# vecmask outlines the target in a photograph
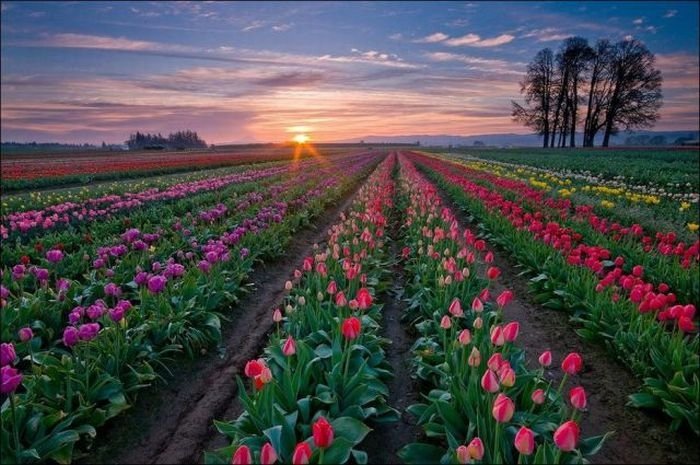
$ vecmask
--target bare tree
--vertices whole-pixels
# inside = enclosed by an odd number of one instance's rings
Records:
[[[583,147],[591,147],[594,145],[594,139],[596,135],[605,125],[605,110],[609,104],[613,85],[613,69],[614,47],[608,40],[604,39],[597,42],[590,63],[590,77],[588,91],[588,102],[586,116],[584,123],[584,134]]]
[[[605,131],[603,143],[604,148],[609,145],[610,136],[616,133],[621,127],[627,130],[635,128],[652,126],[659,116],[659,110],[662,104],[661,86],[662,82],[661,72],[654,67],[655,57],[644,44],[636,40],[626,40],[616,43],[613,54],[613,62],[612,91],[605,115]]]
[[[539,51],[528,67],[525,78],[521,83],[521,91],[525,96],[526,107],[512,101],[513,110],[512,117],[526,126],[531,127],[539,134],[543,136],[543,147],[547,147],[551,130],[550,126],[551,122],[552,100],[554,84],[554,65],[553,52],[548,48]]]

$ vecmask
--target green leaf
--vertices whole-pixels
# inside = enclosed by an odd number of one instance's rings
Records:
[[[341,417],[332,421],[332,425],[337,438],[346,438],[351,444],[353,446],[361,442],[371,429],[361,421],[351,417]]]
[[[587,438],[579,442],[579,449],[582,455],[587,456],[594,455],[600,450],[604,443],[615,432],[609,432],[604,435]]]
[[[333,464],[344,464],[349,460],[353,444],[347,439],[343,437],[336,437],[330,447],[327,448],[324,453],[324,463]]]
[[[408,465],[415,464],[440,463],[441,459],[445,452],[443,449],[433,445],[418,443],[412,443],[402,448],[397,454],[402,461]]]

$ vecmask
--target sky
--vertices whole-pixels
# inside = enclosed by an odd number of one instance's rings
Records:
[[[699,123],[698,2],[188,2],[2,2],[0,15],[1,141],[121,143],[134,131],[167,133],[186,128],[196,130],[208,143],[288,141],[296,133],[309,133],[314,141],[338,141],[374,135],[450,134],[463,136],[496,133],[528,133],[510,118],[511,100],[520,100],[519,85],[527,64],[542,47],[558,48],[565,37],[578,34],[592,42],[604,37],[613,41],[639,39],[654,53],[663,76],[664,105],[655,130],[697,130]]]

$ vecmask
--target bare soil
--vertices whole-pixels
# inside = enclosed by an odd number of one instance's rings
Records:
[[[324,242],[329,228],[350,205],[362,183],[358,182],[338,203],[313,221],[313,226],[299,232],[284,256],[273,262],[261,265],[247,278],[253,290],[236,303],[227,315],[231,320],[224,325],[221,353],[209,353],[193,361],[182,360],[172,371],[174,376],[167,378],[167,385],[160,385],[141,394],[129,413],[109,424],[100,435],[92,451],[83,459],[83,463],[149,463],[202,463],[204,451],[226,446],[226,438],[214,429],[213,420],[233,420],[242,412],[237,396],[236,376],[242,373],[245,363],[261,354],[273,325],[271,316],[273,309],[280,305],[285,294],[284,285],[304,257],[313,254],[313,244]]]
[[[507,251],[494,249],[494,264],[501,269],[502,273],[495,287],[495,295],[508,288],[514,293],[514,300],[503,310],[506,321],[519,321],[520,329],[517,344],[526,351],[527,363],[532,368],[539,367],[538,357],[544,350],[552,350],[553,364],[545,374],[557,387],[564,376],[559,364],[569,352],[580,352],[584,361],[584,370],[568,380],[566,390],[578,385],[583,386],[588,396],[588,408],[581,420],[582,437],[602,435],[611,431],[616,432],[606,442],[600,452],[591,458],[592,463],[662,464],[693,463],[700,461],[700,451],[697,438],[688,429],[672,433],[669,429],[670,421],[660,413],[641,410],[626,406],[627,396],[638,391],[642,384],[628,368],[616,360],[604,347],[581,339],[575,332],[575,328],[565,313],[543,307],[533,302],[528,291],[528,279],[519,275],[517,263],[511,259]],[[451,208],[462,225],[469,225],[467,214],[452,201],[446,192],[439,191],[445,205]]]

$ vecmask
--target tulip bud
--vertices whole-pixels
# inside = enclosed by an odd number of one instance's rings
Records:
[[[26,342],[32,339],[33,337],[33,331],[28,327],[24,327],[20,329],[18,333],[19,337],[22,342]]]
[[[292,282],[288,280],[285,284],[285,290],[290,291],[293,287],[293,286]]]
[[[505,342],[505,338],[503,333],[503,329],[500,325],[496,325],[491,328],[490,336],[492,344],[496,346],[502,346]]]
[[[570,353],[563,361],[561,367],[564,372],[570,375],[574,375],[581,371],[583,362],[582,357],[577,353]]]
[[[497,279],[500,276],[501,272],[499,268],[495,267],[489,267],[486,274],[488,279],[493,280]]]
[[[475,460],[482,460],[484,453],[484,447],[483,443],[480,438],[476,437],[468,444],[467,448],[470,457]]]
[[[268,442],[262,447],[260,455],[260,459],[261,465],[270,465],[274,464],[277,460],[277,455],[271,443]]]
[[[533,431],[523,425],[516,434],[514,441],[515,447],[521,455],[530,455],[533,453],[535,446],[534,435]]]
[[[287,304],[285,307],[285,312],[286,314],[290,314],[290,313],[294,312],[294,308],[291,304]]]
[[[489,369],[495,372],[497,372],[500,368],[504,361],[500,352],[495,352],[489,359],[486,365],[490,368]]]
[[[249,465],[253,463],[252,455],[250,450],[247,446],[243,445],[238,448],[235,452],[232,458],[232,465]]]
[[[481,379],[481,387],[487,392],[494,393],[499,390],[499,385],[498,380],[494,372],[489,369],[487,369]]]
[[[471,334],[469,330],[468,329],[464,329],[459,333],[458,337],[458,341],[461,345],[465,346],[471,343]]]
[[[536,389],[531,395],[531,399],[535,404],[540,405],[544,403],[545,401],[545,394],[544,390],[540,389]]]
[[[453,280],[452,275],[448,275],[445,279],[444,284],[445,282],[445,286],[450,286],[453,282]]]
[[[538,360],[541,366],[544,367],[548,367],[551,365],[552,361],[552,355],[550,351],[549,350],[544,352],[539,356]]]
[[[481,317],[477,317],[474,321],[473,323],[473,327],[476,329],[481,329],[483,325],[483,321]]]
[[[465,279],[466,279],[470,276],[470,272],[469,268],[466,267],[462,269],[462,274],[464,278]]]
[[[519,333],[519,322],[509,322],[504,326],[503,331],[503,335],[506,342],[511,342],[515,341]]]
[[[479,294],[478,296],[481,301],[483,302],[487,302],[489,301],[491,297],[490,292],[488,288],[484,288]]]
[[[472,367],[477,367],[480,365],[481,361],[481,356],[479,350],[475,347],[474,346],[468,358],[468,365]]]
[[[454,298],[451,303],[448,309],[449,313],[456,317],[461,317],[465,314],[464,313],[462,309],[460,301],[458,298]]]
[[[497,397],[494,402],[492,410],[492,414],[495,420],[500,423],[505,423],[510,421],[514,413],[515,407],[513,401],[507,396],[501,393]]]
[[[554,441],[559,449],[565,452],[573,451],[576,447],[579,441],[580,431],[578,424],[571,420],[564,423],[558,427],[553,436]]]
[[[282,314],[279,308],[278,308],[273,311],[273,315],[272,318],[275,323],[279,323],[283,318]]]
[[[320,417],[313,425],[312,428],[314,444],[319,448],[325,448],[329,447],[333,443],[334,435],[334,431],[331,425],[324,417]]]
[[[507,388],[511,387],[515,384],[516,376],[514,370],[511,368],[506,368],[498,372],[501,384]]]
[[[312,455],[311,447],[305,442],[297,444],[297,445],[293,453],[292,460],[292,465],[307,465]]]
[[[469,462],[470,458],[470,456],[467,447],[463,445],[460,445],[456,450],[456,454],[458,463],[464,465],[465,465]]]
[[[442,319],[440,325],[441,328],[446,330],[450,328],[451,328],[452,325],[451,320],[449,316],[445,315]]]
[[[504,307],[510,302],[512,301],[513,297],[513,293],[509,290],[505,290],[497,297],[496,301],[499,307],[503,308]]]
[[[482,301],[477,297],[475,297],[472,303],[472,310],[477,313],[481,313],[484,309],[484,307]]]
[[[361,321],[355,317],[351,317],[344,320],[341,327],[341,332],[346,339],[352,340],[358,337],[360,333],[361,329]]]
[[[570,401],[573,407],[578,410],[582,410],[586,408],[587,404],[587,399],[585,391],[583,387],[579,386],[571,389],[569,394],[570,396]]]
[[[290,335],[286,340],[283,345],[283,349],[282,350],[284,355],[288,357],[294,355],[296,352],[296,345],[294,340]]]

